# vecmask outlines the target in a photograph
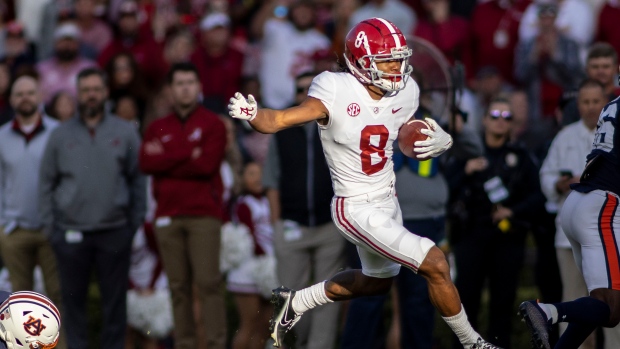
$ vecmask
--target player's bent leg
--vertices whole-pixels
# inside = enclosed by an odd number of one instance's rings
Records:
[[[274,312],[270,322],[270,331],[275,347],[281,347],[285,335],[295,325],[306,311],[321,305],[337,301],[347,300],[358,297],[375,295],[387,293],[390,289],[393,277],[385,278],[380,278],[364,275],[361,270],[348,270],[337,274],[329,280],[298,291],[291,290],[283,286],[273,290],[271,301],[274,305]]]
[[[590,296],[605,303],[609,306],[610,312],[609,319],[601,326],[612,328],[616,326],[620,323],[620,291],[612,289],[602,289],[596,289],[591,291]]]
[[[334,301],[342,301],[364,296],[372,296],[386,294],[391,288],[393,277],[385,278],[380,278],[364,275],[361,270],[348,270],[339,273],[327,281],[325,289],[327,296]]]
[[[430,300],[442,316],[442,317],[456,335],[463,346],[468,349],[499,349],[498,347],[483,340],[479,334],[473,329],[461,304],[458,292],[450,277],[449,265],[443,252],[437,247],[433,245],[427,253],[418,270],[418,274],[422,276],[427,280]]]
[[[620,312],[617,308],[620,304],[620,291],[609,289],[600,288],[592,291],[590,296],[579,298],[573,301],[551,304],[539,303],[535,301],[523,302],[519,308],[519,313],[523,318],[532,334],[532,341],[536,348],[549,349],[548,331],[551,325],[560,322],[566,322],[570,324],[554,348],[561,349],[578,348],[592,332],[598,326],[612,327],[618,324],[620,317]]]
[[[451,279],[449,265],[443,252],[438,247],[433,246],[429,251],[417,272],[427,280],[429,291],[429,296],[431,301],[438,311],[443,317],[447,317],[457,315],[461,310],[461,302],[458,292]]]
[[[464,309],[461,304],[459,295],[457,290],[451,279],[449,265],[443,252],[437,247],[433,245],[426,255],[417,272],[427,280],[430,300],[456,335],[463,346],[468,349],[499,349],[498,347],[483,340],[479,334],[471,327]]]
[[[551,317],[556,321],[567,322],[569,323],[567,328],[558,341],[555,348],[562,349],[577,349],[594,330],[599,326],[603,326],[609,322],[611,310],[608,304],[600,300],[593,297],[582,297],[570,302],[560,303],[552,305],[557,309],[557,320],[555,320],[556,316]]]

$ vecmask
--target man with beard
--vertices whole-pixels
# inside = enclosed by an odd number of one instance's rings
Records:
[[[54,33],[54,56],[37,64],[36,68],[41,80],[41,90],[43,94],[43,100],[47,103],[59,92],[64,91],[69,92],[74,98],[76,94],[75,87],[75,81],[78,74],[83,69],[96,66],[95,62],[83,57],[79,55],[79,44],[80,32],[78,27],[72,23],[66,23],[58,26]]]
[[[603,85],[606,96],[606,102],[610,102],[620,95],[620,89],[615,85],[618,69],[618,55],[614,47],[607,43],[603,42],[599,42],[592,45],[589,50],[586,61],[585,68],[586,77],[597,81]],[[563,127],[580,120],[580,114],[578,104],[578,91],[571,91],[564,94],[568,98],[562,110],[562,116],[561,123]]]
[[[199,96],[202,89],[197,68],[192,63],[177,63],[170,68],[167,79],[173,102],[174,112],[153,122],[146,131],[140,154],[140,166],[143,172],[153,175],[153,191],[157,204],[155,229],[164,269],[168,278],[172,299],[175,330],[175,349],[192,349],[197,347],[196,327],[194,320],[192,291],[195,284],[198,291],[197,296],[200,300],[207,344],[208,349],[224,349],[226,344],[226,315],[222,290],[223,280],[219,270],[220,230],[224,216],[223,189],[220,171],[226,148],[226,132],[225,125],[216,114],[198,104]]]
[[[89,348],[86,301],[91,274],[95,268],[102,300],[103,316],[100,348],[124,349],[126,325],[126,294],[128,287],[131,245],[134,233],[142,223],[145,214],[146,198],[145,180],[138,167],[139,136],[134,125],[107,112],[104,106],[108,95],[104,73],[94,68],[88,68],[79,73],[77,79],[78,103],[78,115],[60,125],[51,135],[43,157],[40,172],[39,196],[40,200],[39,213],[57,258],[64,309],[63,318],[70,348]]]
[[[46,293],[57,306],[61,306],[61,296],[55,257],[47,237],[43,232],[43,224],[38,215],[38,202],[39,168],[45,148],[51,133],[58,125],[58,121],[42,113],[39,107],[41,102],[38,83],[35,79],[29,76],[22,76],[15,81],[11,89],[10,103],[15,112],[14,120],[0,128],[0,251],[9,275],[13,291],[33,291],[34,268],[38,264],[41,268],[45,283]],[[63,339],[57,348],[67,348]]]

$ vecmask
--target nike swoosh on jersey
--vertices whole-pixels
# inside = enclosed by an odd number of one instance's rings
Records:
[[[400,110],[402,109],[402,107],[397,109],[392,108],[392,114],[394,114]]]

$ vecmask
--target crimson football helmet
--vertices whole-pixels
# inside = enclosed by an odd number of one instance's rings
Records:
[[[56,347],[58,341],[60,328],[61,324],[59,311],[50,299],[39,293],[26,291],[19,291],[11,294],[0,306],[0,339],[4,340],[8,348],[17,349],[50,349]]]
[[[408,46],[404,35],[394,24],[387,20],[380,18],[371,18],[362,21],[353,27],[346,36],[344,57],[347,65],[352,74],[361,82],[365,84],[371,84],[387,91],[397,91],[403,89],[406,83],[404,77],[411,74],[412,68],[409,64],[409,58],[412,54],[412,50]],[[378,70],[376,62],[399,60],[401,64],[400,73],[388,73]]]

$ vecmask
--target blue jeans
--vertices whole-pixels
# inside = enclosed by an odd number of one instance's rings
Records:
[[[425,279],[406,268],[402,268],[399,274],[395,279],[399,295],[401,319],[401,343],[402,349],[431,349],[433,344],[434,314],[435,310],[429,299],[427,285]],[[352,300],[349,306],[346,323],[341,340],[341,349],[373,349],[384,348],[385,342],[383,327],[384,318],[383,313],[384,303],[388,294],[379,296],[363,297]],[[430,239],[437,243],[445,238],[445,217],[442,216],[428,219],[403,221],[405,228],[416,234]],[[354,268],[361,268],[358,261]]]

